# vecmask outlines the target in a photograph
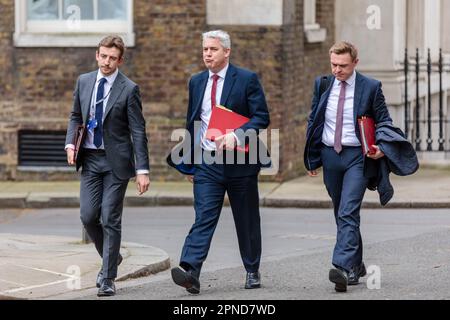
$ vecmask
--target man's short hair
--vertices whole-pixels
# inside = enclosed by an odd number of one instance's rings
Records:
[[[115,48],[119,49],[120,53],[120,57],[118,58],[122,58],[124,54],[126,49],[125,46],[123,39],[119,36],[115,35],[111,35],[102,39],[98,45],[97,51],[99,51],[101,46],[102,47],[111,48],[115,47]]]
[[[341,41],[334,44],[331,48],[329,52],[330,56],[333,53],[339,55],[349,53],[352,59],[352,61],[355,61],[358,57],[358,50],[354,45],[350,43],[345,41]]]
[[[223,47],[226,49],[231,49],[231,42],[230,35],[226,32],[222,30],[213,30],[215,31],[211,31],[203,33],[203,41],[204,41],[209,38],[218,39]]]

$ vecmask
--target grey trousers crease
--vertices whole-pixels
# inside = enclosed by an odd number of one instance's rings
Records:
[[[119,253],[121,241],[121,223],[123,208],[123,203],[128,181],[119,179],[115,176],[107,162],[105,154],[87,153],[83,161],[83,169],[81,174],[80,195],[80,218],[89,236],[94,243],[96,249],[103,260],[103,278],[113,279],[117,277],[117,261]]]

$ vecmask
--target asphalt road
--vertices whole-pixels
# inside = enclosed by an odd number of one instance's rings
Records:
[[[371,275],[371,285],[380,289],[368,289],[365,277],[360,285],[350,288],[346,294],[337,294],[328,280],[328,273],[335,234],[335,228],[331,210],[281,209],[262,208],[263,254],[261,269],[263,288],[256,290],[243,290],[245,273],[240,260],[232,216],[229,208],[224,208],[201,278],[202,290],[200,297],[192,296],[173,284],[168,271],[146,278],[118,283],[118,294],[114,299],[312,299],[450,299],[450,213],[449,209],[437,210],[363,210],[361,230],[365,244],[364,254],[366,266],[371,266],[377,272]],[[184,239],[193,221],[193,209],[189,207],[160,207],[156,208],[125,208],[123,220],[123,240],[155,246],[165,250],[172,258],[172,265],[176,265]],[[0,232],[7,233],[74,236],[78,237],[82,234],[77,210],[71,209],[19,210],[0,211]],[[95,290],[66,294],[59,298],[71,298],[97,299]]]

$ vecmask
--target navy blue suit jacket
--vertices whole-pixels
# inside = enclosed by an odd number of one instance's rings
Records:
[[[307,170],[316,170],[322,166],[321,152],[322,144],[322,137],[325,119],[325,113],[329,97],[335,77],[329,75],[328,80],[329,85],[326,91],[319,97],[321,77],[316,79],[312,104],[312,110],[308,120],[307,137],[304,155],[304,163]],[[392,122],[388,109],[385,102],[385,98],[381,89],[382,85],[380,81],[365,76],[357,72],[355,84],[354,105],[354,121],[356,136],[361,141],[359,127],[357,123],[357,119],[363,116],[373,117],[375,124],[388,121]],[[373,167],[375,161],[369,158],[365,158],[365,171],[368,167],[373,172],[368,174],[370,176],[376,173],[369,167]]]
[[[381,205],[385,205],[390,201],[394,194],[394,190],[390,182],[389,175],[391,172],[400,176],[405,176],[413,174],[419,169],[419,164],[416,152],[411,143],[406,139],[404,134],[401,129],[393,126],[391,122],[386,122],[382,123],[379,123],[376,130],[376,138],[377,144],[385,156],[377,161],[378,165],[378,169],[377,176],[372,177],[369,181],[368,190],[378,190]]]
[[[236,133],[240,142],[246,141],[245,134],[248,130],[253,129],[257,132],[268,127],[270,123],[270,117],[263,89],[255,73],[235,66],[230,64],[226,74],[220,104],[243,116],[250,118],[250,121],[241,127],[243,134]],[[189,101],[186,122],[186,128],[189,132],[191,137],[191,153],[184,158],[190,158],[190,163],[174,164],[171,160],[170,154],[167,160],[169,164],[185,174],[194,174],[195,170],[194,164],[194,151],[199,150],[200,139],[194,135],[194,125],[195,121],[200,121],[201,112],[203,100],[210,71],[206,70],[193,76],[189,83]],[[229,177],[238,177],[254,175],[258,174],[261,167],[261,162],[258,155],[258,160],[256,164],[249,164],[247,156],[246,164],[225,164],[225,175]],[[259,147],[263,146],[260,142]]]

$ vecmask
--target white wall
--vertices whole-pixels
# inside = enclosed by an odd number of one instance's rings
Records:
[[[441,40],[443,51],[450,54],[450,1],[448,0],[441,0]]]
[[[405,34],[405,18],[406,0],[336,0],[336,39],[349,41],[355,44],[359,48],[360,54],[360,69],[367,71],[389,71],[398,68],[398,63],[402,58],[406,43]],[[379,13],[379,26],[377,27],[375,22],[378,20],[377,13]],[[374,9],[372,10],[368,13],[368,9]]]
[[[257,25],[278,26],[283,24],[283,0],[207,0],[207,23],[210,25]]]

